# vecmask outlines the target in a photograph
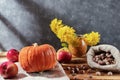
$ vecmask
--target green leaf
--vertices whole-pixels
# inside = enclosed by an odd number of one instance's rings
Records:
[[[68,44],[66,42],[62,42],[61,45],[63,47],[68,47]]]

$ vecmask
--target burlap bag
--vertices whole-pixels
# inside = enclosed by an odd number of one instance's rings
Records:
[[[120,55],[119,50],[115,47],[111,45],[103,44],[104,45],[100,45],[91,47],[87,53],[87,61],[88,65],[92,68],[95,68],[103,70],[112,71],[119,71],[120,73]],[[97,63],[93,61],[93,57],[97,51],[101,51],[100,50],[107,52],[111,52],[111,53],[114,58],[116,62],[115,64],[105,65],[100,65]]]

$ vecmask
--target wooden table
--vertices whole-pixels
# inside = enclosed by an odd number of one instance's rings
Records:
[[[8,53],[4,52],[0,52],[0,63],[3,63],[1,62],[7,61],[6,54]]]
[[[113,75],[112,76],[108,76],[107,74],[108,72],[98,70],[94,69],[91,69],[87,64],[86,58],[73,58],[71,62],[69,63],[65,63],[67,64],[63,63],[61,64],[67,75],[71,80],[120,80],[120,73],[113,73]],[[87,68],[81,69],[79,70],[84,70],[83,73],[72,73],[71,70],[68,70],[68,67],[72,68],[70,69],[78,67],[80,68],[82,66],[87,66]],[[0,63],[5,62],[3,61],[7,61],[6,54],[6,52],[2,52],[2,54],[0,51]],[[96,75],[96,71],[97,73],[98,71],[102,73],[101,74],[100,76]],[[92,70],[90,73],[89,70]]]
[[[91,69],[87,64],[87,62],[85,58],[73,58],[71,62],[69,63],[68,63],[64,64],[66,63],[62,64],[64,63],[61,64],[63,67],[66,73],[71,80],[120,80],[120,73],[115,73],[111,72],[114,74],[110,76],[109,74],[108,76],[108,72],[110,71],[102,71],[95,69]],[[71,69],[73,68],[74,70],[76,67],[81,68],[79,70],[81,71],[78,73],[72,73]],[[81,66],[85,66],[88,68],[85,69],[84,67],[82,70]],[[100,72],[101,74],[102,75],[95,74],[97,73]],[[80,72],[83,70],[83,73]],[[68,69],[71,68],[70,70]]]

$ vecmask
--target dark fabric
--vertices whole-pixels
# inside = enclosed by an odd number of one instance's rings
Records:
[[[96,31],[100,32],[101,36],[101,43],[105,43],[114,45],[115,46],[120,49],[119,42],[120,44],[120,7],[120,0],[0,0],[0,49],[3,50],[8,50],[12,48],[20,49],[24,46],[30,45],[35,42],[39,43],[40,44],[48,43],[52,45],[57,49],[60,48],[60,44],[59,40],[51,31],[49,27],[50,21],[55,18],[62,19],[64,24],[71,26],[75,29],[78,34],[82,34],[87,33],[92,31]]]

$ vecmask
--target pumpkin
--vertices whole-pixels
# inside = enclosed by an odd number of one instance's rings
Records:
[[[19,60],[20,64],[25,71],[28,72],[38,72],[51,69],[55,67],[57,61],[56,58],[56,50],[52,46],[48,44],[44,44],[39,46],[35,44],[33,45],[35,46],[30,46],[24,47],[22,48],[19,54]]]

